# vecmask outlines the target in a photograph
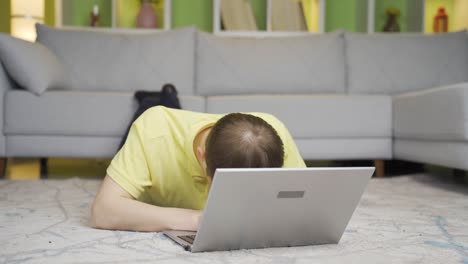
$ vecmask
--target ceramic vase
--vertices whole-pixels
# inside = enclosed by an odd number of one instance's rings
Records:
[[[137,27],[140,28],[157,28],[158,24],[157,17],[154,9],[151,2],[143,2],[139,11],[137,18]]]

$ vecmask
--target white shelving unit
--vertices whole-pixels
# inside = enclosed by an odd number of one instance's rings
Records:
[[[62,0],[55,0],[55,26],[58,27],[62,27],[63,25],[63,5]]]
[[[318,20],[317,22],[318,28],[317,32],[295,31],[273,31],[271,27],[272,15],[272,0],[266,0],[266,30],[250,31],[233,31],[221,29],[221,0],[213,0],[213,31],[214,35],[233,36],[266,37],[271,36],[289,36],[304,35],[322,33],[326,31],[325,25],[326,17],[327,0],[317,0],[314,6],[318,5]],[[376,8],[379,8],[379,0],[363,0],[359,3],[367,10],[362,9],[364,13],[356,15],[367,21],[360,20],[358,27],[368,33],[374,33],[376,25],[381,17],[376,17]],[[408,4],[408,10],[412,9],[413,11],[408,13],[415,14],[413,10],[420,10],[421,13],[418,13],[408,20],[406,24],[414,32],[426,32],[425,25],[426,27],[426,4],[433,0],[406,0]],[[111,19],[111,27],[103,28],[98,28],[97,30],[143,30],[145,29],[123,28],[119,28],[118,13],[119,1],[129,1],[127,0],[110,0],[112,4]],[[155,31],[172,29],[171,20],[172,22],[172,0],[164,0],[164,29],[154,29]],[[65,0],[55,0],[56,8],[56,27],[71,27],[63,24],[64,5]],[[467,0],[452,0],[456,2],[467,1]],[[227,0],[231,2],[236,0]],[[291,1],[299,1],[297,0],[288,0]],[[466,3],[463,7],[468,6]],[[89,28],[91,29],[96,30],[96,28]],[[420,19],[420,24],[417,23]],[[82,28],[87,28],[89,27],[79,27]]]
[[[375,0],[368,0],[367,5],[367,33],[374,33],[375,21]]]
[[[164,0],[164,27],[162,30],[169,30],[173,27],[171,25],[172,17],[171,18],[172,11],[172,0]],[[63,0],[55,0],[55,26],[57,27],[74,28],[72,27],[63,25]],[[110,29],[123,29],[118,27],[118,7],[117,0],[112,0],[111,22],[112,20]],[[103,30],[110,28],[102,28]],[[131,29],[124,29],[127,30],[133,30]],[[153,29],[156,30],[160,30],[162,29]],[[137,30],[142,30],[141,28]]]
[[[367,0],[367,8],[368,13],[367,18],[367,33],[375,33],[375,15],[376,1],[379,1],[377,0]],[[406,0],[409,1],[414,1],[412,2],[420,1],[421,5],[422,13],[422,17],[420,22],[421,24],[421,32],[425,32],[425,11],[425,6],[426,0]]]
[[[213,33],[217,35],[228,36],[248,36],[252,37],[285,36],[303,35],[321,33],[325,32],[326,6],[328,0],[318,0],[319,2],[318,32],[302,32],[296,31],[292,32],[284,31],[272,31],[271,26],[271,0],[266,0],[266,13],[267,19],[266,23],[267,27],[266,30],[252,31],[237,31],[221,30],[221,0],[213,0]],[[366,0],[367,16],[366,29],[368,33],[375,33],[375,22],[376,2],[380,0]],[[424,28],[425,22],[425,4],[426,0],[406,0],[409,1],[421,1],[422,11],[421,28],[421,32],[425,32]]]
[[[221,0],[213,0],[213,34],[217,35],[228,36],[234,36],[232,37],[241,36],[259,37],[278,36],[292,36],[313,34],[320,33],[324,32],[325,19],[324,21],[325,13],[325,6],[326,0],[319,0],[319,32],[291,31],[273,31],[271,28],[271,13],[272,0],[266,0],[266,30],[252,31],[230,31],[221,29]]]

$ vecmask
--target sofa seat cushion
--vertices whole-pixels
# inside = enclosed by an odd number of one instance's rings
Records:
[[[216,36],[206,33],[198,33],[197,37],[196,54],[196,89],[198,94],[207,96],[214,95],[270,94],[276,94],[287,93],[291,94],[312,93],[345,93],[345,62],[343,33],[334,33],[308,36],[276,37],[266,38],[244,37],[239,38]]]
[[[394,133],[396,138],[403,139],[437,140],[468,141],[468,82],[452,85],[399,95],[394,98]]]
[[[391,107],[391,96],[357,96],[335,95],[251,95],[249,96],[217,96],[207,97],[207,112],[212,113],[243,112],[264,112],[272,114],[279,118],[287,127],[292,135],[296,139],[325,138],[374,138],[391,137],[392,112]]]
[[[349,93],[357,94],[397,94],[468,81],[468,34],[463,32],[431,35],[403,33],[399,34],[371,34],[345,33]]]
[[[126,129],[137,107],[137,103],[133,98],[133,92],[96,92],[74,91],[48,91],[39,97],[29,92],[20,90],[11,90],[6,93],[5,104],[5,124],[4,131],[6,135],[35,135],[86,136],[122,136]],[[204,98],[195,96],[179,96],[183,109],[197,111],[204,111]]]
[[[428,163],[452,168],[456,168],[464,170],[468,170],[468,142],[432,140],[430,141],[426,140],[404,139],[395,139],[393,142],[394,157],[397,159],[423,163]]]
[[[124,91],[147,90],[158,90],[164,83],[171,83],[175,85],[181,94],[193,95],[194,83],[194,56],[195,30],[191,28],[162,32],[149,32],[110,31],[102,32],[86,30],[64,29],[57,29],[38,24],[37,27],[38,41],[50,49],[59,59],[63,65],[66,76],[65,88],[73,90],[102,91]]]
[[[303,159],[308,160],[345,160],[374,159],[392,159],[392,137],[387,138],[332,138],[296,139],[295,142]]]

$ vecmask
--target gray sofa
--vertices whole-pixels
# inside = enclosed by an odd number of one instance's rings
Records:
[[[0,137],[0,157],[112,157],[136,107],[133,95],[134,90],[159,90],[164,83],[172,83],[177,87],[183,109],[214,113],[257,111],[272,113],[282,120],[290,130],[304,158],[310,160],[368,159],[377,160],[394,158],[446,166],[468,170],[468,35],[464,32],[433,36],[414,34],[371,35],[340,32],[325,34],[293,37],[249,38],[221,37],[199,32],[192,28],[161,32],[102,32],[54,29],[38,24],[38,42],[25,47],[4,44],[13,41],[4,36],[0,40],[0,89],[1,101],[0,114],[3,133]],[[53,72],[37,74],[43,59],[21,64],[23,51],[39,47],[49,49],[48,60],[55,61],[60,65]],[[35,77],[30,80],[22,80],[25,75]],[[47,80],[34,81],[50,74]],[[17,73],[18,69],[23,70],[23,75]]]

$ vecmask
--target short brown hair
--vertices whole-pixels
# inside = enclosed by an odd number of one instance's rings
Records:
[[[207,174],[214,177],[214,173],[217,168],[251,168],[274,167],[282,167],[284,160],[284,152],[283,143],[276,131],[272,126],[262,119],[253,115],[238,113],[231,113],[221,118],[213,127],[206,141],[206,156]]]

